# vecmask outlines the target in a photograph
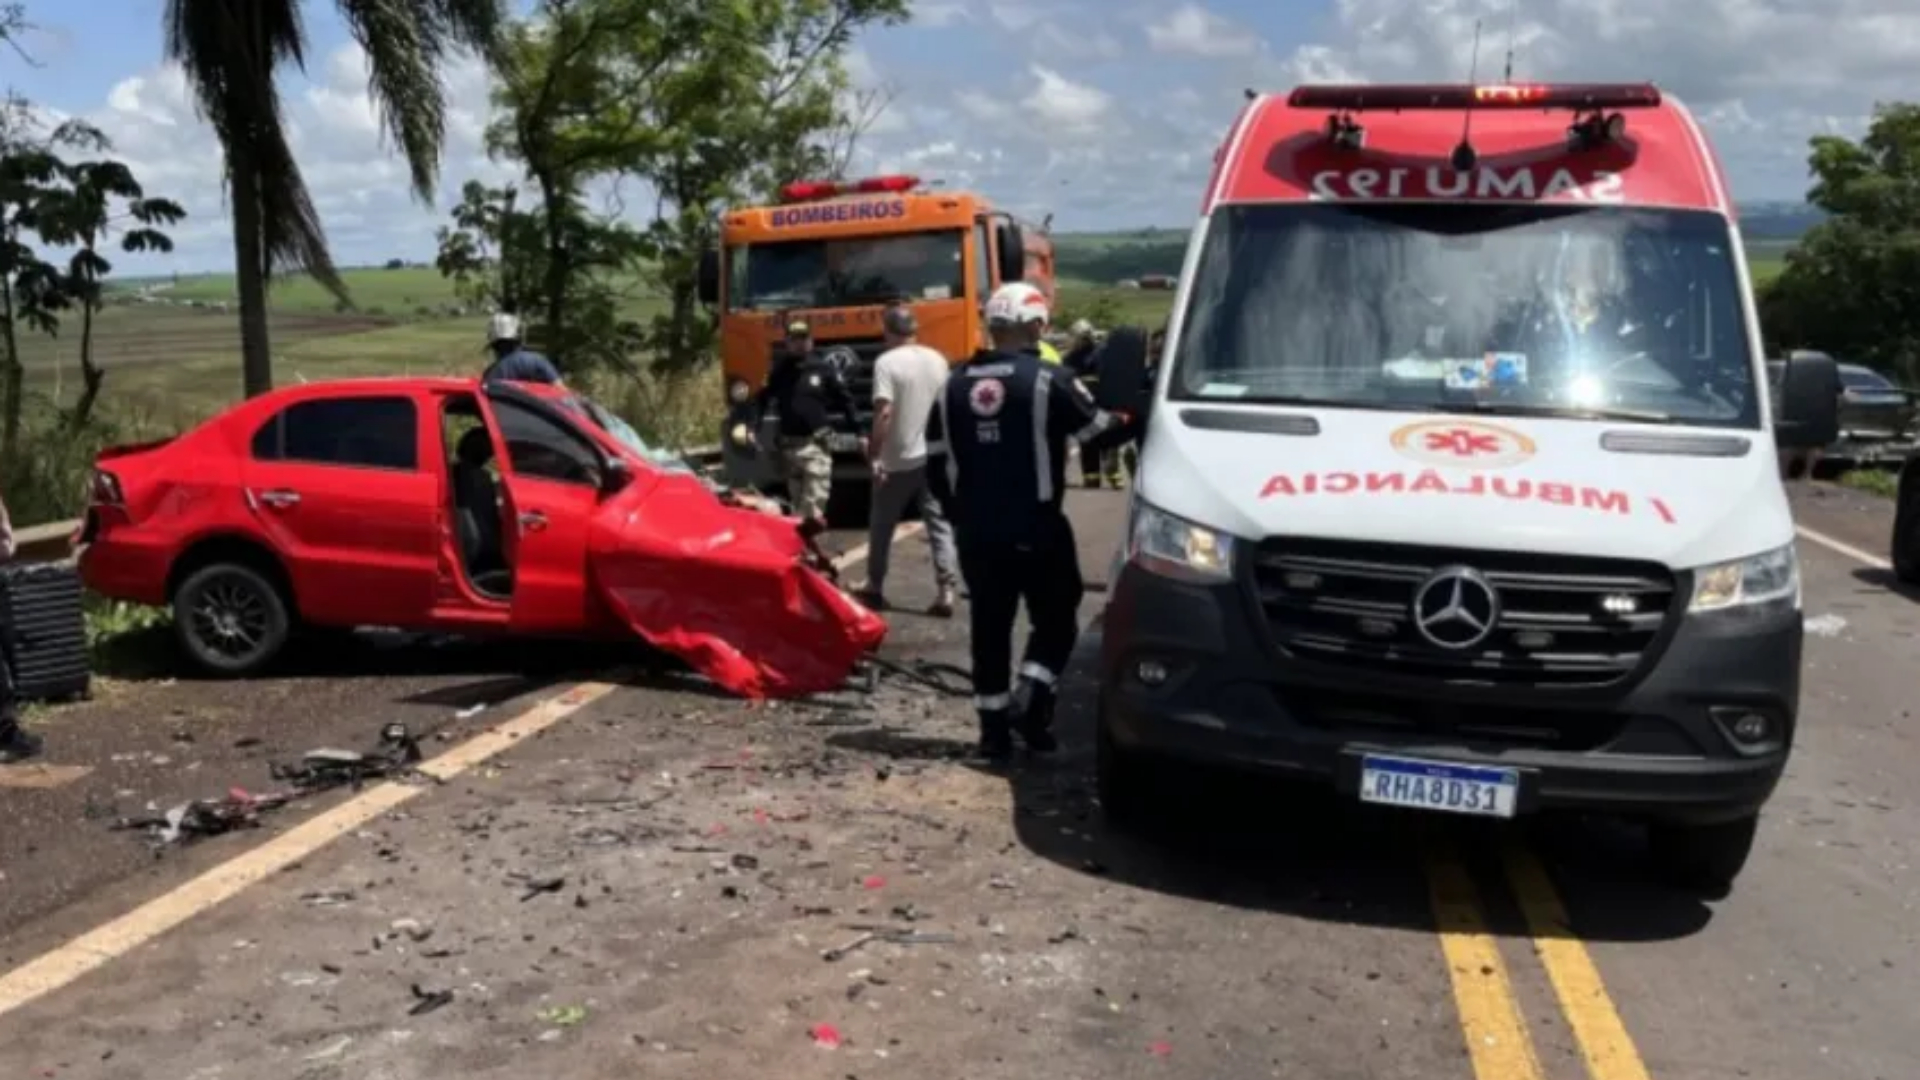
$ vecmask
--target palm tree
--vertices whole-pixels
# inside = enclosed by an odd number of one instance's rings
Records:
[[[200,107],[223,145],[233,223],[245,393],[250,397],[273,388],[266,299],[267,282],[275,270],[305,270],[343,302],[348,292],[332,261],[320,221],[289,143],[275,77],[282,64],[304,70],[306,45],[302,0],[168,0],[164,17],[166,57],[180,64]],[[502,0],[334,0],[344,20],[369,57],[369,88],[385,127],[408,161],[414,193],[424,201],[433,197],[445,132],[446,101],[439,70],[452,51],[465,46],[493,58],[504,17]]]

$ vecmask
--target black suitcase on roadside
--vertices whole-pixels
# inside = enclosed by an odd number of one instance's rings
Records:
[[[90,693],[91,667],[82,606],[83,589],[76,568],[68,563],[0,565],[0,634],[7,635],[16,695],[21,702],[83,698]]]

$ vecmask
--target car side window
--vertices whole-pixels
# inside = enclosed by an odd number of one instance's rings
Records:
[[[516,475],[594,486],[599,484],[600,457],[584,437],[547,417],[513,401],[496,397],[491,404],[506,446],[509,466]]]
[[[408,397],[350,397],[297,402],[282,410],[257,431],[252,442],[252,455],[255,460],[291,462],[404,471],[418,470],[418,414],[415,402]]]

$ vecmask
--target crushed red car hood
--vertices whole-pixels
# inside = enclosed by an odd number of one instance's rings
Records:
[[[859,660],[882,642],[888,629],[883,618],[852,600],[820,574],[802,564],[803,542],[792,519],[725,504],[696,477],[665,475],[656,484],[635,486],[603,504],[590,539],[589,573],[613,611],[648,642],[683,659],[723,688],[749,698],[790,697],[842,688]]]

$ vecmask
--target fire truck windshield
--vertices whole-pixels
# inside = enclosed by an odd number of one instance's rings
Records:
[[[729,250],[730,286],[728,307],[733,310],[762,310],[880,303],[906,298],[919,300],[948,299],[964,295],[966,283],[962,256],[967,234],[960,230],[939,231],[875,237],[787,240],[731,246]]]

